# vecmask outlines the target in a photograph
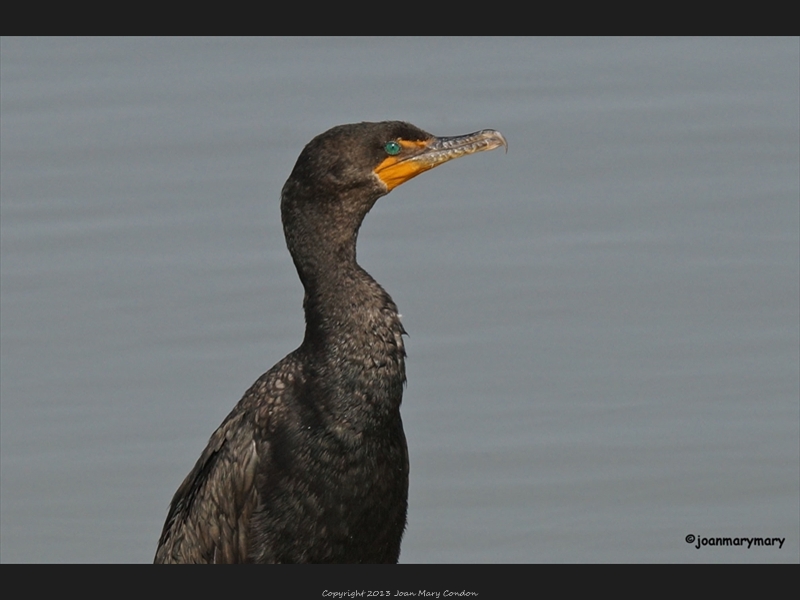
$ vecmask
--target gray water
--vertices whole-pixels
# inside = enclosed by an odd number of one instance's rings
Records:
[[[797,39],[6,39],[0,42],[2,125],[0,232],[0,559],[4,562],[151,562],[169,501],[219,423],[257,377],[300,343],[303,333],[302,290],[282,238],[278,194],[305,142],[334,124],[401,118],[441,136],[495,127],[507,136],[510,149],[464,158],[418,177],[380,200],[366,220],[359,239],[359,261],[394,296],[408,330],[408,384],[402,409],[411,455],[410,511],[400,562],[799,562],[800,552],[800,43]],[[785,538],[783,547],[694,547],[689,536]]]

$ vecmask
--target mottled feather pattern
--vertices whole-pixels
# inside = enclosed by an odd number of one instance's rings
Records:
[[[505,138],[490,129],[455,138],[438,138],[407,123],[394,121],[337,126],[315,137],[301,153],[281,193],[281,216],[287,245],[304,288],[305,336],[302,345],[256,381],[213,435],[197,463],[176,492],[169,509],[154,561],[161,563],[291,563],[396,563],[406,522],[409,464],[400,410],[405,380],[404,330],[392,298],[356,263],[356,241],[361,223],[378,198],[411,177],[457,156],[505,145]]]

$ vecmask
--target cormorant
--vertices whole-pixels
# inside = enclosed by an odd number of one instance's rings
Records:
[[[302,344],[261,377],[251,387],[211,437],[206,448],[173,497],[155,556],[155,563],[397,563],[406,522],[409,466],[407,447],[399,409],[405,380],[404,330],[392,298],[356,261],[356,240],[360,224],[377,199],[414,176],[454,158],[507,145],[502,134],[491,129],[456,137],[436,137],[406,122],[343,124],[318,135],[304,149],[282,191],[281,210],[286,242],[303,285],[306,331]]]

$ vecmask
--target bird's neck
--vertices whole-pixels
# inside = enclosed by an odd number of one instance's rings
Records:
[[[314,385],[321,387],[308,397],[313,397],[323,419],[329,419],[343,441],[357,444],[364,440],[362,435],[382,431],[387,424],[398,422],[405,380],[405,353],[403,337],[404,331],[395,305],[389,296],[363,269],[354,263],[346,268],[341,266],[324,277],[313,279],[314,284],[307,284],[304,302],[306,333],[300,349]]]
[[[340,264],[322,274],[304,280],[305,293],[304,306],[306,322],[305,344],[322,344],[326,352],[343,352],[341,359],[349,356],[358,361],[383,363],[387,360],[396,360],[398,351],[402,351],[402,329],[397,308],[390,296],[376,281],[354,261]]]
[[[330,388],[321,392],[319,396],[330,399],[337,410],[344,410],[350,416],[371,406],[369,418],[382,414],[389,416],[397,413],[405,380],[405,351],[402,337],[404,331],[394,302],[378,283],[356,263],[356,242],[361,222],[378,196],[377,192],[345,202],[303,190],[291,181],[285,185],[282,207],[282,216],[287,243],[305,291],[304,305],[306,324],[306,334],[300,350],[306,363],[318,373],[316,379]]]

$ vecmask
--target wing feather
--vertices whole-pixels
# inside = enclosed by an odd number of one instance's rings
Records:
[[[255,476],[260,459],[254,433],[254,426],[248,411],[242,410],[231,414],[212,435],[206,448],[192,470],[179,487],[171,503],[154,562],[161,563],[176,563],[247,562],[250,520],[258,501],[255,485]]]

